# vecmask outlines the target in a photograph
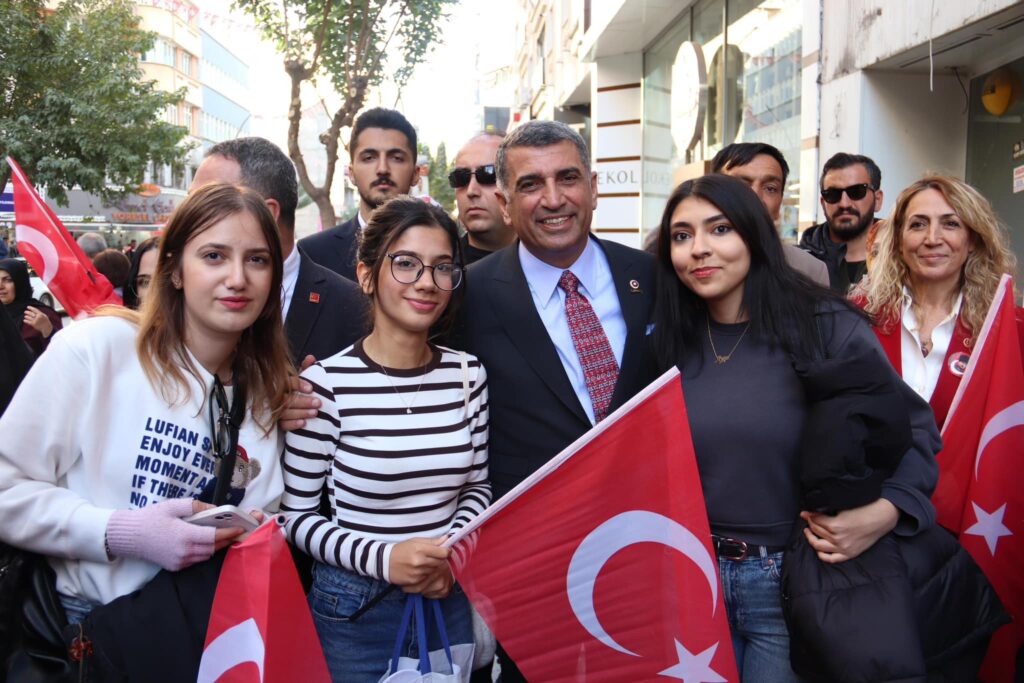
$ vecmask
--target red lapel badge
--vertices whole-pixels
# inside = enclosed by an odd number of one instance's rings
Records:
[[[309,295],[309,302],[317,305],[320,301],[320,294],[312,291]]]

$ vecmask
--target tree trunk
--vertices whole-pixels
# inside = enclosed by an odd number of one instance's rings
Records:
[[[317,196],[314,200],[319,210],[322,229],[326,230],[334,227],[337,223],[336,215],[328,194],[324,193]]]

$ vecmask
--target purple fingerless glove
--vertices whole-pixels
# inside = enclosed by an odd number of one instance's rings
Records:
[[[181,520],[193,514],[193,499],[184,498],[164,501],[138,509],[116,510],[110,518],[106,530],[106,541],[109,554],[119,557],[144,559],[168,570],[176,571],[209,558],[213,555],[216,530],[212,527],[197,526]]]

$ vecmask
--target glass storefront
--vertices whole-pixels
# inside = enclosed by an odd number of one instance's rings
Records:
[[[680,180],[702,174],[705,166],[722,147],[733,142],[765,142],[780,148],[790,166],[780,225],[784,237],[795,237],[798,220],[800,129],[801,57],[801,10],[799,0],[703,0],[690,7],[644,55],[643,184],[642,225],[645,233],[658,225],[667,196]],[[698,46],[704,66],[703,79],[694,67],[694,45]]]
[[[966,181],[978,189],[990,202],[1003,223],[1008,226],[1014,250],[1020,263],[1024,263],[1024,99],[1021,95],[1024,84],[1024,57],[1011,62],[971,80],[966,167]]]

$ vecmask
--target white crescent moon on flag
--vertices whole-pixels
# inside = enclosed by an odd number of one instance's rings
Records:
[[[259,670],[259,680],[263,682],[265,649],[264,642],[254,619],[250,618],[223,632],[204,649],[196,683],[214,683],[225,673],[236,666],[250,661],[255,663]]]
[[[656,543],[675,548],[694,562],[706,578],[713,597],[712,614],[717,607],[718,581],[714,561],[698,538],[684,526],[660,514],[648,511],[632,510],[612,517],[586,536],[577,548],[570,562],[567,574],[567,593],[572,610],[581,624],[593,637],[607,646],[624,654],[640,656],[616,642],[605,630],[598,620],[594,606],[593,593],[596,580],[602,568],[612,556],[622,549],[634,544],[647,542]]]
[[[43,269],[38,274],[41,280],[48,286],[59,270],[59,256],[52,242],[41,232],[29,226],[21,224],[16,224],[16,233],[17,241],[29,244],[38,252],[43,261]]]
[[[1004,432],[1016,427],[1024,425],[1024,401],[1020,401],[1004,409],[991,418],[984,428],[979,441],[975,462],[975,476],[977,480],[980,464],[985,448],[995,438]]]

